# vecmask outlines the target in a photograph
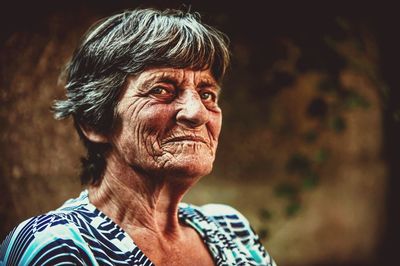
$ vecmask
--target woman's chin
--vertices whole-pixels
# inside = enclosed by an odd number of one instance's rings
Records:
[[[164,165],[163,170],[164,172],[168,172],[170,175],[174,175],[178,177],[188,178],[193,177],[201,177],[206,175],[210,173],[212,169],[214,159],[212,156],[196,155],[189,155],[187,156],[180,156],[171,160]]]
[[[165,173],[172,177],[186,178],[199,177],[205,176],[211,172],[213,166],[214,158],[210,153],[198,153],[188,154],[182,153],[177,156],[170,158],[158,169],[161,173]]]
[[[201,172],[206,170],[210,171],[215,157],[215,152],[207,145],[203,143],[183,142],[178,145],[165,150],[171,155],[165,162],[165,166],[169,168],[171,167],[186,168],[190,171],[196,171],[197,168]]]

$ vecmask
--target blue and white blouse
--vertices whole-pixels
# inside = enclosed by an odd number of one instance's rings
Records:
[[[84,190],[78,198],[69,200],[57,210],[31,218],[23,222],[9,234],[1,245],[0,254],[0,265],[125,265],[150,266],[154,265],[136,245],[130,236],[109,218],[88,201],[88,191]],[[199,233],[214,259],[216,265],[220,266],[243,265],[262,265],[275,266],[275,264],[260,242],[258,237],[251,228],[246,218],[233,208],[226,205],[210,204],[199,207],[190,204],[180,203],[178,214],[180,220],[193,228]]]

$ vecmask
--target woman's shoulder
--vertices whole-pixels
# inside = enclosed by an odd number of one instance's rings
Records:
[[[204,215],[212,219],[220,220],[224,220],[243,223],[245,225],[249,226],[249,222],[247,218],[238,210],[231,206],[230,205],[222,204],[210,203],[212,204],[207,204],[199,206],[192,205],[188,205]]]
[[[246,219],[238,210],[231,206],[226,204],[213,203],[202,205],[195,205],[187,203],[180,203],[180,208],[191,208],[201,212],[206,215],[209,216],[235,216],[235,215],[246,220]]]
[[[22,234],[27,237],[29,236],[34,237],[38,237],[42,234],[45,233],[52,236],[52,232],[56,232],[58,234],[64,234],[68,231],[72,231],[77,230],[77,224],[71,216],[71,214],[64,213],[60,212],[53,211],[48,213],[35,216],[28,219],[22,222],[17,226],[13,229],[12,234]]]
[[[186,208],[188,212],[192,212],[193,216],[192,220],[195,220],[199,228],[208,230],[211,232],[218,232],[217,236],[224,235],[225,241],[228,239],[236,244],[234,244],[243,254],[247,254],[252,260],[257,262],[257,265],[276,265],[261,243],[259,237],[252,228],[248,219],[239,211],[233,207],[225,204],[209,204],[198,206],[187,204],[185,204],[180,207]]]
[[[77,232],[84,226],[85,219],[83,217],[82,213],[87,213],[90,211],[85,211],[84,205],[77,199],[71,199],[67,201],[59,208],[27,219],[18,225],[10,232],[9,236],[13,236],[16,240],[27,242],[40,239],[41,241],[43,237],[50,238],[69,238],[76,237]]]
[[[239,238],[245,243],[256,237],[258,238],[254,233],[248,220],[242,213],[233,207],[229,205],[221,204],[207,204],[199,207],[200,211],[204,213],[204,214],[217,222],[226,231],[237,236]]]
[[[59,214],[44,214],[30,218],[21,223],[13,229],[2,243],[0,251],[0,264],[9,265],[19,265],[28,263],[36,260],[41,257],[45,259],[60,248],[63,250],[76,248],[76,243],[83,242],[79,238],[79,230],[74,223]]]
[[[253,231],[249,222],[247,218],[239,211],[233,207],[225,204],[213,204],[215,203],[199,206],[188,204],[181,204],[182,207],[192,209],[208,220],[211,221],[219,227],[223,229],[225,232],[235,236],[237,238],[241,239],[242,242],[247,243],[259,237]]]
[[[225,217],[229,219],[231,218],[235,219],[239,219],[247,223],[248,223],[248,221],[245,217],[245,216],[241,214],[238,210],[233,207],[229,205],[223,204],[219,204],[211,203],[213,204],[209,204],[203,205],[198,207],[202,212],[208,216],[217,217],[221,216]]]
[[[56,210],[47,213],[32,217],[22,222],[11,231],[1,244],[0,253],[0,265],[13,265],[28,264],[33,261],[38,262],[37,259],[41,258],[41,260],[51,258],[55,254],[61,255],[58,258],[68,261],[67,255],[73,258],[75,253],[80,254],[89,248],[83,238],[81,232],[84,228],[84,220],[77,215],[76,209],[67,204]]]

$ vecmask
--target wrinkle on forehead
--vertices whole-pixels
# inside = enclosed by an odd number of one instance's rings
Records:
[[[154,83],[158,81],[158,80],[167,79],[175,80],[178,86],[192,86],[197,87],[201,83],[206,83],[218,87],[218,85],[216,81],[211,74],[210,70],[197,70],[185,69],[163,68],[157,68],[153,69],[150,69],[143,72],[138,76],[134,79],[141,83]]]

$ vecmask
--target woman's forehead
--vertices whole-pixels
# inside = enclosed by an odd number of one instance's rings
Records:
[[[144,71],[136,77],[137,81],[142,82],[154,81],[155,82],[164,81],[168,81],[177,83],[181,84],[182,83],[192,83],[196,84],[200,82],[206,82],[211,84],[215,84],[217,83],[214,78],[210,70],[209,69],[203,70],[195,70],[187,68],[183,69],[173,68],[153,68]]]

